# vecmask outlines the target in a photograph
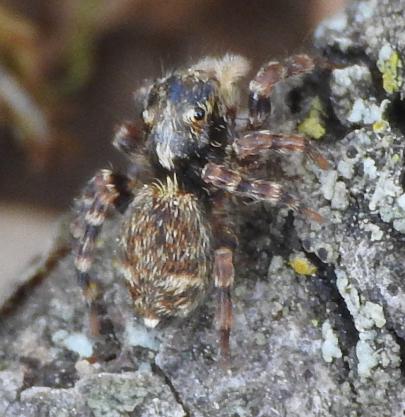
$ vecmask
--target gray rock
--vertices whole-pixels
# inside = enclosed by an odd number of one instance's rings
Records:
[[[5,412],[9,404],[17,399],[17,396],[22,387],[23,383],[24,373],[22,369],[10,369],[6,371],[0,371],[0,415],[4,415]]]
[[[82,396],[95,417],[102,417],[106,416],[117,417],[124,415],[130,415],[150,417],[169,415],[175,417],[182,417],[186,415],[181,405],[177,404],[168,386],[158,376],[154,375],[149,371],[144,372],[127,372],[119,374],[106,373],[102,373],[85,378],[81,380],[77,383],[76,388]]]
[[[170,379],[176,390],[196,416],[265,416],[278,415],[289,416],[314,415],[315,410],[320,415],[349,415],[354,397],[345,381],[346,371],[341,358],[329,365],[322,359],[321,350],[323,339],[321,327],[326,317],[326,310],[319,314],[315,313],[320,301],[311,295],[310,284],[306,278],[297,278],[291,269],[278,257],[274,257],[267,279],[255,280],[244,274],[240,277],[235,299],[235,316],[232,340],[233,362],[230,372],[225,372],[216,365],[212,357],[212,347],[215,341],[215,329],[210,325],[202,331],[198,318],[164,339],[156,361]]]
[[[83,399],[75,393],[74,389],[52,389],[48,387],[32,387],[22,392],[19,401],[11,404],[6,411],[4,417],[34,417],[38,416],[61,417],[91,417],[92,415],[89,409],[85,405]]]

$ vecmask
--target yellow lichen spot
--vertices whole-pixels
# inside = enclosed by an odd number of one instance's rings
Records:
[[[309,276],[314,275],[317,271],[317,270],[316,266],[311,263],[308,259],[301,255],[296,255],[290,259],[290,265],[297,274],[302,275]]]
[[[389,128],[389,123],[385,120],[381,119],[381,120],[376,121],[372,126],[374,132],[377,133],[381,133]]]
[[[388,58],[384,60],[380,59],[377,63],[377,65],[383,77],[383,88],[388,94],[392,94],[399,91],[402,85],[403,81],[402,76],[400,70],[403,65],[400,56],[397,51],[393,51]]]
[[[306,136],[310,137],[314,139],[320,139],[325,135],[326,131],[325,127],[324,127],[322,118],[325,113],[320,100],[319,97],[315,97],[311,103],[310,110],[308,116],[300,123],[298,127],[298,131]]]
[[[392,159],[392,162],[397,163],[401,161],[401,157],[400,155],[396,153],[396,154],[393,155],[391,159]]]

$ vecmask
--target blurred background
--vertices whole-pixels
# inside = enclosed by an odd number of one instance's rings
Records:
[[[251,60],[255,69],[267,60],[286,56],[307,49],[314,29],[320,21],[342,9],[346,0],[165,0],[0,0],[0,292],[23,271],[32,259],[46,249],[55,230],[56,219],[68,210],[74,197],[96,169],[113,165],[118,168],[125,166],[125,160],[110,145],[114,127],[122,121],[136,116],[131,93],[145,80],[161,76],[168,70],[186,65],[205,55],[220,55],[229,51],[242,54]]]

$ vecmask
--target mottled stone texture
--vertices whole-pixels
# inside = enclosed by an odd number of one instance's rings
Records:
[[[403,0],[354,1],[347,11],[325,23],[315,33],[315,45],[333,64],[331,70],[316,73],[304,79],[295,79],[276,89],[273,99],[275,108],[270,123],[272,130],[293,131],[304,121],[318,132],[327,131],[318,145],[331,162],[331,168],[327,173],[296,157],[284,158],[280,165],[288,176],[300,175],[300,181],[286,181],[308,205],[317,209],[326,219],[322,226],[268,207],[242,207],[240,212],[242,233],[234,295],[234,326],[231,341],[233,355],[230,369],[225,371],[217,366],[217,337],[213,322],[214,301],[212,296],[188,321],[169,324],[165,329],[148,331],[133,316],[127,291],[115,278],[114,263],[110,262],[118,220],[112,220],[102,236],[96,273],[105,286],[103,321],[104,335],[95,341],[89,337],[85,306],[75,280],[71,255],[67,257],[40,282],[29,287],[16,305],[3,314],[0,324],[0,415],[7,417],[78,416],[162,416],[361,417],[399,417],[405,414],[405,279],[405,196],[403,187],[405,108],[402,98],[404,91],[405,28]],[[311,276],[297,276],[292,267],[298,258],[303,271],[317,271]],[[273,176],[279,165],[270,164],[269,169]],[[97,357],[97,362],[82,359],[89,356]]]

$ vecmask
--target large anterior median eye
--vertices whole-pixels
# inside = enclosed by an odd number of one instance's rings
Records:
[[[195,107],[193,117],[195,121],[200,121],[204,119],[206,113],[204,109],[200,107]]]
[[[207,113],[206,109],[203,108],[199,106],[197,106],[187,111],[184,115],[184,119],[186,123],[191,124],[197,125],[201,125],[201,121],[202,122],[206,120]]]

